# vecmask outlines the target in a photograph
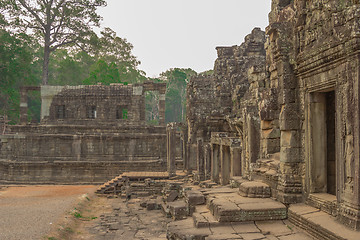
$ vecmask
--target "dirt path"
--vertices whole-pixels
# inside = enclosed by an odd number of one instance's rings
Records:
[[[31,239],[44,239],[44,237],[61,218],[80,201],[83,194],[95,192],[96,186],[71,186],[67,185],[53,186],[45,186],[12,186],[8,187],[0,186],[0,214],[1,218],[0,225],[0,239],[4,240]]]

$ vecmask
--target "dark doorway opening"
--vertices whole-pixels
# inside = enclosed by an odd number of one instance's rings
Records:
[[[335,134],[335,120],[336,116],[335,99],[335,91],[325,92],[326,106],[326,127],[327,145],[326,150],[327,148],[326,156],[327,164],[327,193],[334,195],[336,195],[336,157]]]

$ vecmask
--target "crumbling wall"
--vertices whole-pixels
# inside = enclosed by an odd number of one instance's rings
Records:
[[[113,84],[109,86],[98,85],[90,86],[41,86],[42,104],[42,119],[41,124],[28,124],[24,120],[21,125],[11,126],[11,130],[4,135],[0,135],[0,181],[38,183],[97,183],[104,182],[125,171],[166,171],[166,140],[166,128],[164,124],[166,84],[162,83],[144,82],[146,83],[131,85]],[[145,91],[159,91],[160,126],[145,125],[145,108],[144,95]],[[40,87],[24,87],[22,93],[22,113],[27,112],[26,95],[29,90],[40,90]]]
[[[164,125],[165,103],[165,99],[166,83],[154,83],[149,81],[141,84],[128,85],[118,84],[112,84],[109,86],[102,85],[58,86],[41,86],[42,106],[42,122],[52,124],[75,124],[80,125],[104,123],[130,124],[134,125],[138,124],[145,123],[145,91],[159,91],[159,123]]]
[[[215,62],[214,69],[214,74],[210,76],[197,76],[192,78],[189,83],[187,89],[187,113],[188,135],[188,152],[189,160],[192,164],[192,169],[196,169],[196,166],[203,166],[203,162],[210,162],[209,157],[211,154],[206,152],[211,148],[211,132],[228,132],[227,136],[232,137],[236,136],[241,137],[243,146],[243,152],[242,157],[255,162],[258,156],[260,146],[259,139],[260,134],[258,130],[260,123],[259,119],[258,106],[259,92],[258,87],[264,88],[265,68],[265,51],[264,47],[265,37],[265,33],[256,27],[249,35],[245,37],[245,42],[239,46],[225,47],[217,47],[218,58]],[[240,154],[233,154],[237,159],[233,161],[241,162]],[[237,152],[241,147],[236,145]],[[203,175],[205,173],[199,173],[199,167],[198,168],[198,174]],[[244,124],[251,128],[243,127]],[[251,167],[247,164],[247,170]],[[235,170],[236,174],[241,170]],[[205,149],[197,149],[200,147]],[[200,160],[198,156],[202,156]]]

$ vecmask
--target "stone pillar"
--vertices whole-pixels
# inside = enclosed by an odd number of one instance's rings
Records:
[[[49,117],[50,113],[50,109],[54,96],[62,91],[67,86],[54,86],[44,85],[42,86],[41,87],[41,121],[46,119]]]
[[[230,148],[229,146],[221,145],[220,149],[220,153],[221,159],[220,158],[221,163],[220,178],[220,184],[225,185],[229,184],[230,180]]]
[[[231,147],[230,148],[231,169],[230,177],[231,176],[241,176],[241,156],[240,139],[235,138],[237,139],[231,139],[230,142]]]
[[[133,105],[131,109],[131,112],[128,113],[128,119],[131,121],[136,122],[145,121],[145,99],[144,88],[143,86],[139,84],[135,84],[132,88],[132,94],[133,96],[132,101]]]
[[[274,39],[268,48],[267,53],[274,56],[273,62],[270,62],[270,76],[278,81],[278,87],[279,91],[278,102],[280,106],[279,125],[281,133],[280,142],[280,170],[277,199],[281,202],[287,204],[302,202],[302,176],[299,170],[301,165],[301,152],[298,144],[302,141],[299,137],[301,132],[301,127],[300,120],[303,116],[299,110],[299,100],[297,95],[298,83],[298,79],[293,70],[293,66],[290,62],[289,52],[286,47],[291,45],[292,31],[288,31],[293,26],[288,22],[276,22],[269,25],[267,29],[267,33],[270,39]],[[269,17],[270,23],[274,20]]]
[[[191,143],[189,144],[188,161],[188,170],[192,171],[197,169],[197,143]]]
[[[78,162],[79,161],[81,160],[81,149],[82,137],[78,135],[73,135],[72,150],[72,154]]]
[[[202,139],[198,139],[197,142],[197,170],[199,179],[197,180],[202,181],[204,180],[205,172],[204,154],[203,141]]]
[[[219,160],[220,149],[219,145],[215,144],[211,144],[211,180],[217,183],[219,183],[219,164],[220,158]]]
[[[205,173],[204,177],[206,181],[207,180],[211,179],[211,148],[210,144],[204,144],[204,169]]]
[[[186,142],[184,147],[185,147],[184,163],[184,171],[188,171],[189,169],[189,158],[190,144],[187,142]]]
[[[164,125],[165,123],[165,93],[160,93],[159,98],[159,125]]]
[[[27,89],[25,87],[21,87],[20,90],[20,123],[24,125],[27,124],[28,118],[27,120],[28,116],[27,113],[28,109],[27,96]]]
[[[173,123],[169,123],[167,126],[167,169],[170,177],[176,175],[176,128]]]

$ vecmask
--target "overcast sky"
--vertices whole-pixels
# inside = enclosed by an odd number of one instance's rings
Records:
[[[225,46],[240,45],[245,37],[255,27],[259,27],[264,30],[268,23],[268,14],[270,10],[271,0],[255,0],[251,1],[245,0],[107,0],[108,6],[99,10],[99,14],[104,17],[102,25],[114,29],[119,37],[125,38],[134,45],[133,53],[141,62],[140,68],[146,72],[148,77],[154,77],[171,68],[191,68],[198,72],[212,69],[216,56],[215,46]]]

